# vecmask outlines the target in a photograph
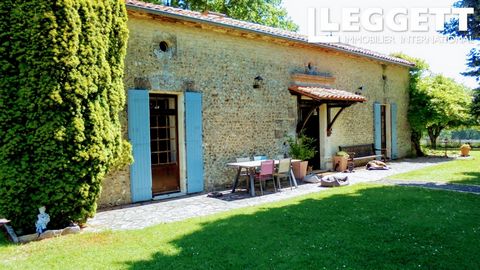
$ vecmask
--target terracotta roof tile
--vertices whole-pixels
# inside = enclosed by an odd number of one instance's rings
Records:
[[[255,32],[259,34],[269,35],[281,38],[285,38],[302,43],[308,43],[307,36],[294,32],[235,19],[224,16],[218,14],[204,13],[176,8],[134,0],[125,0],[127,8],[136,9],[140,11],[154,13],[166,16],[178,17],[185,20],[192,19],[225,27],[232,27]],[[341,51],[352,54],[359,55],[402,65],[413,66],[413,64],[405,60],[375,52],[370,50],[341,43],[315,43],[317,46],[334,50]]]
[[[288,89],[292,92],[306,96],[318,101],[323,101],[327,100],[334,101],[345,101],[364,102],[368,100],[363,96],[359,95],[343,90],[335,89],[331,88],[313,87],[293,86]]]

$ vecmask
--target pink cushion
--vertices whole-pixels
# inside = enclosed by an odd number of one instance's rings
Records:
[[[271,175],[274,173],[274,167],[275,169],[274,161],[272,160],[261,161],[260,173],[259,174],[260,176]]]

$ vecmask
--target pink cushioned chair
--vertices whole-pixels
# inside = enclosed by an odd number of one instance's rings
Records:
[[[263,187],[262,182],[266,182],[268,180],[272,180],[274,187],[275,192],[277,191],[274,177],[275,167],[274,160],[267,160],[261,162],[260,172],[256,174],[255,179],[259,181],[261,193],[263,196]]]

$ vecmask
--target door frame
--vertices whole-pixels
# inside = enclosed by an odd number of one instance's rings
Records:
[[[174,104],[174,113],[166,113],[166,115],[175,117],[174,123],[167,124],[168,127],[174,126],[175,156],[175,179],[176,188],[174,189],[159,191],[158,188],[155,191],[155,187],[161,182],[163,177],[169,178],[168,173],[165,173],[165,169],[160,169],[163,167],[172,167],[172,164],[169,163],[165,164],[158,164],[158,161],[155,165],[152,159],[151,165],[152,169],[152,193],[154,197],[171,193],[175,193],[180,192],[180,172],[179,149],[178,124],[178,112],[177,95],[152,93],[149,93],[149,102],[150,104],[154,101],[166,99],[170,102],[173,98]],[[155,172],[154,168],[158,168],[164,172],[159,175]],[[151,105],[150,108],[150,123],[151,125],[153,113]],[[150,143],[152,147],[152,140],[158,139],[158,132],[156,138],[150,136]],[[170,128],[167,128],[169,134],[171,132]],[[150,126],[150,131],[152,130],[152,126]],[[167,144],[171,144],[170,140]],[[166,137],[170,139],[172,137]],[[158,160],[160,158],[157,156]],[[171,170],[166,170],[169,172]]]
[[[385,106],[386,128],[386,158],[387,156],[390,160],[392,157],[392,128],[391,111],[391,107],[390,103],[386,103]]]
[[[379,105],[385,107],[385,124],[386,124],[385,128],[386,134],[385,133],[386,143],[386,158],[392,159],[392,128],[391,109],[391,104],[389,103],[384,103],[378,102]]]
[[[180,186],[180,192],[158,195],[153,197],[154,200],[164,199],[173,197],[182,196],[187,194],[186,175],[186,160],[185,137],[185,115],[184,96],[183,92],[179,92],[159,90],[149,90],[149,94],[156,94],[173,95],[177,96],[177,122],[178,144],[178,154]]]
[[[303,117],[303,112],[308,112],[313,109],[312,115],[308,119],[305,123],[303,130],[305,130],[309,128],[307,124],[311,121],[317,121],[316,125],[318,125],[318,129],[314,131],[316,134],[316,136],[309,136],[315,139],[315,149],[317,152],[312,159],[318,158],[314,164],[309,159],[309,166],[316,167],[315,171],[323,169],[322,166],[322,159],[323,159],[321,151],[321,129],[320,124],[322,120],[320,113],[320,105],[314,105],[305,103],[305,101],[312,100],[307,98],[301,97],[303,98],[297,99],[297,109],[298,107],[296,121],[299,124],[299,120],[304,121]],[[296,132],[295,136],[298,137],[299,134]],[[309,134],[304,134],[307,135]]]

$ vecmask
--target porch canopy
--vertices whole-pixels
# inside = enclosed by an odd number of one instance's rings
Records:
[[[297,132],[300,132],[304,128],[310,117],[317,109],[320,105],[325,104],[327,105],[327,136],[331,135],[333,125],[338,117],[343,111],[346,108],[357,103],[362,103],[368,101],[365,97],[357,93],[353,93],[343,90],[314,86],[305,86],[293,85],[289,87],[290,93],[297,96],[299,102],[299,106],[306,107],[310,109],[306,117],[300,118],[297,127]],[[332,120],[331,116],[331,110],[335,108],[339,108]],[[302,100],[302,96],[308,98]]]

